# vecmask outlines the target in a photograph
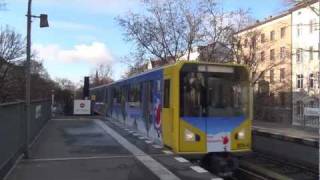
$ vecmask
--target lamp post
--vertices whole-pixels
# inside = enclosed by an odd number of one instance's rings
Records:
[[[28,4],[27,17],[27,36],[26,55],[26,62],[25,66],[26,76],[26,95],[25,99],[26,107],[26,116],[27,114],[26,123],[26,139],[25,158],[29,158],[29,142],[30,136],[29,138],[30,132],[30,121],[31,117],[30,109],[31,101],[30,92],[31,72],[31,30],[32,18],[40,18],[40,27],[49,27],[48,21],[47,19],[47,15],[43,14],[39,16],[33,16],[31,10],[32,0],[28,0]]]

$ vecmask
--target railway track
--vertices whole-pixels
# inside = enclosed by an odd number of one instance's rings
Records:
[[[280,159],[281,158],[276,158],[260,153],[254,152],[247,157],[241,158],[240,162],[240,166],[237,172],[236,171],[232,179],[236,179],[261,180],[269,179],[284,180],[291,180],[295,179],[300,180],[300,179],[307,180],[316,180],[319,178],[318,167],[309,167],[299,164]]]
[[[300,164],[276,157],[271,156],[261,153],[257,152],[253,152],[249,154],[240,158],[239,164],[239,168],[234,172],[233,176],[225,179],[236,180],[318,180],[319,176],[318,167],[313,167]],[[198,160],[191,160],[192,163],[199,165],[202,163]],[[211,169],[206,169],[209,171]]]
[[[238,168],[238,170],[235,175],[236,177],[229,178],[235,180],[239,179],[254,180],[267,180],[269,179],[264,176],[252,171],[246,169],[240,168]]]

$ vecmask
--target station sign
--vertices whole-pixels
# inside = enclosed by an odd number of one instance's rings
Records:
[[[305,107],[304,110],[304,115],[307,116],[320,116],[320,108],[315,108]]]
[[[91,113],[91,101],[89,100],[74,100],[74,115],[90,115]]]

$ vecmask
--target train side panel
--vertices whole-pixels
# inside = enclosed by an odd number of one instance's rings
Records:
[[[127,80],[119,84],[116,84],[108,88],[119,88],[120,95],[115,94],[111,95],[112,101],[107,114],[107,115],[118,121],[128,128],[136,130],[142,134],[148,137],[156,142],[160,144],[162,143],[162,131],[161,127],[162,123],[161,115],[162,101],[162,87],[163,71],[159,70],[131,79]],[[133,94],[135,94],[139,97],[134,97]],[[135,90],[131,89],[135,88]]]

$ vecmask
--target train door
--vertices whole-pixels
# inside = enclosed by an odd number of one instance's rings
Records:
[[[162,117],[162,126],[163,142],[166,146],[173,147],[173,111],[171,99],[172,93],[172,79],[171,79],[167,77],[164,78],[163,87],[163,100]]]

